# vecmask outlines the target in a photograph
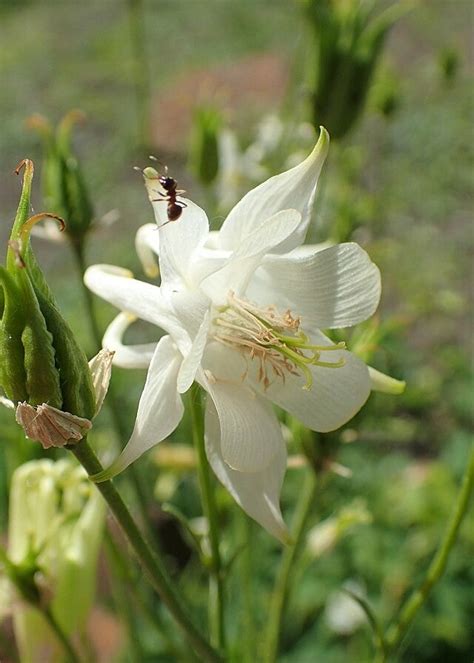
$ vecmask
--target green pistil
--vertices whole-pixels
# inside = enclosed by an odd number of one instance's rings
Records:
[[[272,345],[271,348],[288,358],[296,367],[303,371],[306,378],[306,384],[302,387],[306,390],[311,389],[313,382],[313,377],[309,367],[311,365],[329,368],[339,368],[345,365],[345,360],[342,358],[335,362],[326,362],[319,359],[320,355],[317,351],[313,353],[313,355],[308,357],[285,345]],[[329,346],[333,349],[342,349],[335,346]],[[303,346],[307,349],[308,349],[308,346]],[[323,349],[326,350],[325,346]]]

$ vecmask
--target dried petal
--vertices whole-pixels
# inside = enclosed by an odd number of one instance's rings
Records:
[[[112,370],[112,361],[115,353],[107,349],[102,349],[99,353],[90,360],[89,363],[95,395],[96,405],[95,415],[97,415],[101,408],[109,387]]]
[[[45,449],[52,447],[61,447],[79,442],[92,426],[91,422],[87,419],[76,416],[45,404],[34,407],[25,402],[18,404],[16,412],[16,420],[23,428],[27,437],[39,441]]]

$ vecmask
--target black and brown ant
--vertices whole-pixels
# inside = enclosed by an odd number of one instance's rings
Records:
[[[162,201],[167,202],[167,213],[168,221],[161,225],[160,227],[164,227],[168,223],[176,221],[180,218],[183,209],[188,206],[184,202],[177,200],[177,196],[186,192],[177,188],[178,185],[176,180],[168,175],[168,167],[165,166],[165,175],[158,174],[158,180],[160,184],[165,191],[166,195],[159,194],[160,198],[152,199],[152,202],[157,202]],[[156,157],[149,157],[152,159],[156,161]]]
[[[167,175],[160,175],[159,182],[167,194],[151,201],[151,202],[161,201],[167,202],[167,212],[168,220],[163,226],[170,222],[174,222],[180,218],[182,211],[187,205],[183,202],[177,200],[177,196],[186,192],[183,190],[178,190],[176,180],[166,174]]]

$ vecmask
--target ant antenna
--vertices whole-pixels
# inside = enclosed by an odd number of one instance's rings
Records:
[[[168,174],[168,166],[163,163],[163,162],[153,155],[149,155],[149,159],[157,163],[161,166],[163,167],[165,175],[166,177]]]

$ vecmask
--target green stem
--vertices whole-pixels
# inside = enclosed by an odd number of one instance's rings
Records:
[[[80,243],[71,242],[71,244],[75,258],[81,287],[86,307],[87,315],[90,328],[96,351],[100,350],[102,346],[102,335],[100,331],[95,313],[92,293],[85,284],[83,279],[86,268],[87,267],[85,259],[85,246],[84,241]]]
[[[204,435],[204,425],[201,392],[198,385],[194,384],[190,392],[190,407],[192,419],[193,439],[198,459],[198,472],[203,510],[209,526],[209,537],[211,552],[211,565],[209,583],[209,621],[212,645],[223,651],[225,645],[224,622],[224,590],[222,574],[222,566],[219,547],[218,519],[214,492],[211,482],[209,467],[205,450]]]
[[[168,653],[178,660],[182,657],[182,653],[178,650],[169,634],[166,630],[159,617],[159,611],[152,609],[145,598],[142,595],[137,584],[137,568],[130,568],[130,561],[124,558],[122,550],[110,530],[107,530],[105,540],[106,550],[115,570],[115,576],[119,578],[125,590],[129,606],[127,610],[136,605],[149,622],[161,636],[168,649]],[[130,633],[130,640],[136,633],[136,628],[135,619],[129,619]],[[130,602],[130,592],[133,597],[133,602]]]
[[[253,663],[255,660],[255,644],[257,640],[255,629],[254,604],[255,600],[252,583],[252,523],[245,513],[242,512],[240,519],[241,523],[242,537],[242,549],[240,562],[241,580],[242,606],[242,617],[243,659],[244,663]]]
[[[0,564],[3,565],[6,575],[9,579],[16,587],[18,592],[28,604],[41,613],[63,647],[70,663],[80,663],[80,659],[67,636],[55,618],[50,607],[41,606],[38,590],[32,576],[27,578],[22,579],[18,572],[18,568],[9,558],[4,549],[0,545]]]
[[[163,562],[156,552],[154,553],[143,537],[140,531],[112,481],[108,480],[95,485],[101,493],[113,515],[122,529],[138,560],[148,575],[152,585],[172,615],[183,631],[190,644],[201,657],[204,662],[216,663],[222,660],[220,656],[204,638],[196,628],[185,611],[164,566]],[[90,476],[104,470],[85,438],[77,445],[70,448],[72,452]]]
[[[114,598],[117,612],[126,624],[128,635],[128,640],[131,663],[140,663],[143,659],[143,652],[140,640],[135,637],[137,630],[137,624],[136,613],[130,600],[130,587],[128,581],[128,574],[112,536],[108,530],[106,530],[105,537],[105,550],[108,568],[112,569],[114,580],[112,587],[112,591]],[[134,604],[137,605],[136,596],[134,596]]]
[[[306,525],[313,503],[317,485],[316,479],[313,471],[308,470],[304,484],[297,503],[291,529],[292,544],[284,550],[274,587],[270,605],[267,631],[264,646],[265,646],[263,659],[264,663],[273,663],[277,660],[280,638],[280,633],[289,592],[289,582],[294,563],[300,550]]]
[[[80,658],[74,649],[69,639],[55,618],[50,608],[45,608],[42,612],[48,624],[63,647],[67,657],[68,663],[80,663]]]
[[[463,479],[461,487],[443,538],[420,587],[414,591],[401,611],[398,621],[388,631],[385,639],[387,654],[383,659],[384,661],[397,651],[398,647],[417,613],[426,601],[432,589],[444,573],[450,552],[456,540],[460,526],[469,506],[469,501],[474,485],[474,447],[473,445]]]
[[[146,53],[146,42],[144,8],[143,0],[128,0],[128,8],[131,44],[133,61],[133,74],[137,112],[137,126],[138,146],[143,147],[149,143],[148,128],[148,116],[150,101],[150,85],[149,64]]]

